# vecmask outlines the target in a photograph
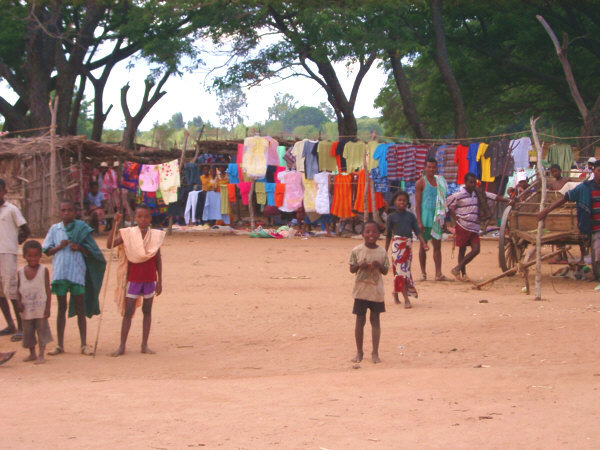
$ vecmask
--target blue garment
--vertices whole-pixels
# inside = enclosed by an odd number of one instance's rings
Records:
[[[477,178],[480,178],[480,170],[478,166],[477,160],[477,156],[478,150],[480,143],[471,143],[468,148],[467,159],[469,163],[469,171],[477,176]]]
[[[432,227],[433,225],[436,207],[438,188],[431,185],[425,176],[424,178],[425,182],[425,188],[422,194],[421,201],[421,221],[424,227]]]
[[[314,175],[319,172],[318,159],[318,155],[317,150],[318,142],[310,141],[308,140],[304,143],[302,155],[304,159],[305,171],[305,175],[307,179],[313,179]]]
[[[210,190],[209,192],[206,192],[206,198],[202,215],[202,221],[217,220],[223,220],[226,224],[230,224],[229,215],[227,214],[221,214],[221,194]]]
[[[275,201],[274,196],[276,184],[274,183],[265,183],[265,189],[267,196],[267,205],[270,206],[275,206]]]
[[[387,177],[380,176],[380,168],[378,167],[371,170],[371,178],[373,182],[374,190],[376,192],[384,193],[388,192]]]
[[[379,172],[381,177],[387,177],[388,173],[388,166],[386,158],[389,147],[394,144],[379,144],[376,148],[373,154],[374,159],[378,160],[379,164],[378,163]]]
[[[66,280],[80,285],[85,286],[86,265],[83,254],[78,251],[72,251],[69,245],[53,255],[52,264],[52,281]],[[63,240],[69,240],[63,221],[51,226],[42,245],[44,254],[50,249],[58,246]]]
[[[99,192],[95,195],[90,192],[89,192],[86,197],[86,202],[90,204],[90,206],[98,207],[102,207],[102,203],[105,199],[104,193],[100,192]]]
[[[228,175],[230,185],[231,184],[237,184],[240,182],[239,177],[238,170],[238,166],[237,164],[233,164],[229,163],[226,171]]]
[[[188,185],[200,184],[199,171],[198,164],[191,162],[185,163],[184,170],[185,178]]]
[[[594,188],[598,189],[598,188],[594,180],[589,180],[580,184],[573,189],[567,192],[564,197],[568,201],[575,201],[577,209],[578,227],[581,233],[586,234],[590,234],[592,230],[592,222],[591,218],[592,208],[592,191]]]

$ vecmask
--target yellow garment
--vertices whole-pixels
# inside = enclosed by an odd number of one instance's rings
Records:
[[[481,177],[481,181],[486,182],[495,182],[495,177],[491,175],[491,158],[485,158],[484,155],[489,145],[485,143],[480,143],[477,153],[476,157],[476,161],[481,163],[481,171],[482,169]]]
[[[343,156],[346,160],[346,164],[347,172],[352,172],[357,171],[363,168],[363,158],[366,147],[364,142],[360,141],[356,142],[349,142],[345,144],[343,152]]]
[[[256,200],[258,204],[265,205],[266,203],[266,194],[265,183],[263,182],[256,182],[255,184],[255,188]]]
[[[369,172],[373,169],[378,167],[379,165],[379,160],[373,158],[373,157],[376,147],[380,144],[376,141],[371,141],[367,144],[368,164],[368,168]]]
[[[158,165],[159,177],[159,186],[164,203],[167,204],[173,203],[177,201],[177,190],[180,185],[180,173],[178,160],[174,160],[169,162]]]
[[[166,232],[159,230],[149,229],[144,238],[142,238],[141,228],[137,227],[129,227],[120,229],[119,233],[124,243],[118,247],[118,256],[117,283],[115,293],[115,301],[122,316],[124,315],[126,306],[125,291],[127,283],[128,266],[128,262],[139,264],[147,261],[156,255],[163,243]],[[136,308],[141,306],[141,296],[136,301]]]
[[[226,176],[222,176],[221,178],[217,178],[216,192],[221,192],[222,189],[227,190],[227,187],[226,187],[229,183],[229,178]],[[222,187],[225,186],[224,188]]]
[[[304,186],[304,195],[303,199],[305,212],[316,212],[316,198],[318,190],[318,186],[314,180],[305,178],[304,173],[302,181]]]
[[[320,141],[317,148],[318,158],[319,171],[326,171],[333,172],[337,171],[336,157],[331,156],[332,141]]]
[[[231,214],[230,205],[228,191],[226,187],[220,190],[221,198],[221,214]]]
[[[214,191],[216,188],[216,179],[210,179],[212,178],[208,175],[201,175],[200,177],[202,188],[202,190],[207,191]]]
[[[244,151],[242,161],[242,171],[252,178],[263,178],[266,174],[267,167],[266,158],[266,154],[268,147],[268,143],[267,139],[260,137],[249,137],[244,139]]]
[[[304,144],[307,139],[304,140],[296,142],[293,147],[291,153],[296,159],[296,170],[299,172],[304,172],[305,168],[304,163],[306,158],[303,156]]]

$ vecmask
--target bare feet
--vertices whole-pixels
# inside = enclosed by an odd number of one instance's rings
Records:
[[[360,352],[350,361],[356,363],[360,363],[362,361],[363,357],[363,353]]]
[[[397,293],[393,293],[394,300],[395,304],[401,304],[401,300],[400,302],[399,297]]]
[[[120,346],[117,350],[112,353],[111,356],[116,357],[123,355],[125,352],[125,348],[122,346]]]
[[[460,269],[457,265],[457,267],[454,267],[451,271],[452,274],[457,280],[462,281],[462,278],[460,273]]]
[[[81,354],[84,355],[89,356],[93,356],[94,354],[92,347],[87,345],[82,345],[81,348]]]
[[[148,346],[142,346],[141,351],[141,353],[150,354],[155,354],[155,352],[151,350]]]
[[[437,282],[441,281],[446,282],[451,282],[455,280],[453,280],[448,278],[442,274],[435,276],[435,281]]]
[[[44,364],[46,361],[44,357],[38,357],[34,363],[36,365]]]
[[[35,361],[37,360],[37,356],[34,354],[30,354],[29,356],[23,359],[24,362],[28,362]]]
[[[376,353],[372,353],[372,361],[374,364],[381,363],[381,359],[380,359],[378,354]]]
[[[412,304],[411,304],[410,300],[406,299],[405,302],[404,308],[407,309],[408,309],[412,308]]]
[[[58,345],[55,349],[55,350],[48,352],[48,355],[54,356],[57,355],[64,353],[64,351],[63,347],[59,346]]]

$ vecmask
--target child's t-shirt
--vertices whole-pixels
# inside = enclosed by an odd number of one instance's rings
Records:
[[[380,270],[371,267],[367,269],[359,269],[356,275],[355,283],[353,291],[353,298],[358,299],[376,302],[384,302],[384,288],[382,275]],[[360,264],[364,261],[370,263],[377,260],[383,268],[389,269],[390,264],[385,249],[379,246],[373,249],[368,248],[365,244],[360,244],[353,249],[349,261],[350,265]]]
[[[27,320],[40,319],[44,317],[48,299],[46,289],[46,267],[40,265],[35,276],[32,280],[28,280],[25,274],[24,267],[20,268],[18,272],[19,282],[19,292],[24,309],[21,315],[22,319]]]

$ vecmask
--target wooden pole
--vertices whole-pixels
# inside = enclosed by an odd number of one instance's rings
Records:
[[[538,118],[535,119],[531,116],[530,122],[534,144],[536,149],[537,157],[537,172],[538,178],[541,182],[541,191],[540,212],[545,208],[546,196],[546,180],[542,165],[542,150],[535,126]],[[535,296],[535,300],[541,300],[541,240],[544,221],[539,221],[538,224],[536,240],[536,266],[535,285],[536,291]]]
[[[82,155],[81,148],[79,148],[78,151],[79,179],[80,202],[80,211],[83,215],[84,207],[84,195],[83,176],[83,172],[84,168],[82,159]]]
[[[254,231],[255,225],[255,221],[253,203],[253,195],[255,188],[255,180],[252,180],[248,197],[248,202],[249,210],[251,225],[251,230]]]
[[[50,101],[49,106],[51,116],[50,139],[50,218],[50,223],[54,223],[57,216],[56,180],[56,145],[55,141],[56,137],[56,119],[59,96],[55,95],[54,102]]]
[[[367,159],[367,148],[365,145],[365,149],[363,153],[363,167],[365,178],[364,194],[363,205],[364,209],[363,216],[363,224],[368,220],[369,213],[368,202],[369,184],[370,178],[367,172],[368,168]]]

